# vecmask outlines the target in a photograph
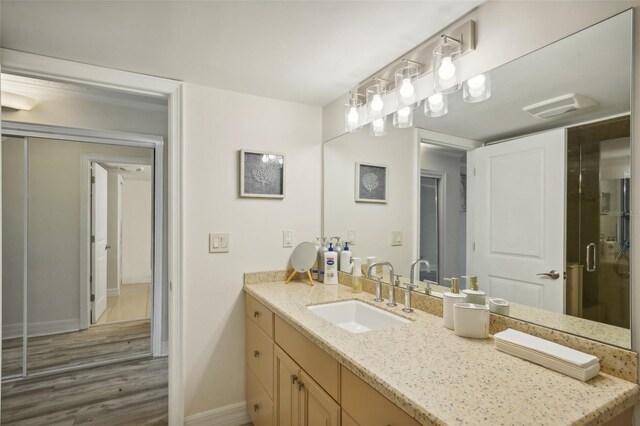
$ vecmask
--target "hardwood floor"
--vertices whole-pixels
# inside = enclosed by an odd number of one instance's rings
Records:
[[[150,320],[133,321],[93,326],[86,330],[76,332],[29,338],[28,349],[28,374],[40,373],[65,367],[71,367],[94,362],[108,362],[132,356],[142,356],[150,354]],[[22,339],[8,339],[3,341],[2,354],[2,377],[12,374],[20,374],[22,367]]]
[[[124,425],[131,426],[154,425],[166,425],[168,421],[168,365],[167,358],[148,358],[41,377],[30,378],[2,384],[1,425],[26,425],[33,426],[46,425],[67,426],[88,424],[110,426]]]

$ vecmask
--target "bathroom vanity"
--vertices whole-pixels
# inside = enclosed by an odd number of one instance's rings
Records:
[[[254,279],[245,282],[247,385],[247,408],[255,425],[385,425],[518,424],[553,425],[586,424],[630,425],[631,409],[638,399],[638,384],[602,373],[585,383],[495,350],[492,339],[481,340],[461,338],[442,326],[442,318],[417,309],[411,313],[403,313],[401,304],[394,308],[373,301],[374,296],[366,292],[353,294],[348,286],[341,285],[327,286],[319,284],[311,286],[297,282],[286,283],[267,274],[264,280]],[[411,321],[361,333],[349,332],[314,313],[309,307],[343,300],[360,300]]]

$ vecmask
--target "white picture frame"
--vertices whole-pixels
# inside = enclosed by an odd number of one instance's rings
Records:
[[[281,153],[243,149],[239,151],[240,157],[240,184],[240,197],[282,199],[285,197],[286,167],[285,155]]]
[[[378,203],[387,203],[388,193],[388,169],[386,165],[374,164],[370,163],[356,162],[355,179],[355,202]]]

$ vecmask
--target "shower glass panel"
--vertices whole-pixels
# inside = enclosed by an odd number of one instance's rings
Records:
[[[25,321],[25,295],[27,274],[26,261],[26,241],[27,223],[25,214],[27,207],[27,142],[25,138],[2,136],[2,265],[2,322],[3,326],[2,339],[2,379],[24,376],[25,372],[26,348]]]
[[[630,327],[630,307],[628,298],[630,279],[629,249],[630,243],[629,225],[630,211],[630,174],[631,154],[629,117],[622,117],[568,129],[567,222],[567,313],[584,318],[626,328]]]
[[[433,282],[440,283],[439,268],[439,208],[438,195],[440,179],[435,177],[421,176],[420,195],[420,258],[429,260],[431,267],[431,271],[427,272],[421,265],[420,276],[421,281],[428,280]]]

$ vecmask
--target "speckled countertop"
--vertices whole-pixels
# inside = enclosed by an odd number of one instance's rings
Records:
[[[571,378],[496,350],[492,339],[478,340],[461,338],[442,326],[442,318],[418,311],[408,315],[401,311],[402,305],[389,309],[386,304],[373,302],[373,296],[367,293],[353,294],[349,287],[339,285],[329,286],[318,284],[313,287],[299,283],[269,282],[245,285],[245,290],[396,404],[422,424],[462,425],[543,425],[602,424],[614,416],[635,404],[638,398],[638,385],[602,373],[586,383]],[[309,311],[306,306],[347,299],[358,299],[411,319],[412,323],[360,334],[353,334],[328,322]]]

